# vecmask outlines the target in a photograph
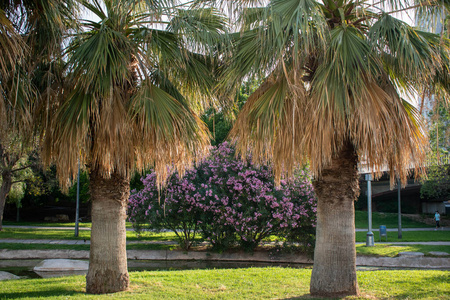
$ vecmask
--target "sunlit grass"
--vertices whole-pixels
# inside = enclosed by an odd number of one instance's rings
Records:
[[[387,241],[385,237],[381,237],[381,242],[421,242],[442,241],[450,241],[450,231],[437,230],[435,231],[406,231],[402,232],[402,239],[398,239],[398,232],[387,232]],[[367,232],[356,232],[356,242],[366,242]],[[374,242],[380,242],[379,232],[373,232],[374,236]]]
[[[74,236],[74,231],[67,230],[61,229],[35,229],[13,228],[4,228],[3,231],[0,231],[0,239],[49,239],[72,240],[90,240],[90,231],[84,230],[79,230],[79,236],[77,237]],[[133,231],[127,231],[127,241],[167,241],[176,240],[176,235],[172,232],[162,232],[158,233],[148,232],[144,232],[139,235]]]
[[[75,237],[73,231],[63,230],[38,229],[4,228],[4,230],[0,232],[0,239],[5,239],[9,238],[18,239],[50,239],[73,240],[90,240],[90,231],[79,231],[79,237]],[[438,231],[404,231],[402,239],[398,239],[397,232],[388,232],[387,234],[387,242],[416,242],[439,241],[450,241],[450,231],[436,230]],[[127,231],[127,241],[177,241],[175,233],[169,231],[156,233],[152,232],[144,232],[139,235],[133,231]],[[365,242],[367,234],[366,232],[356,232],[356,242]],[[379,232],[374,232],[375,243],[379,241]],[[271,241],[280,240],[272,236]],[[386,240],[383,236],[382,242],[386,241]]]
[[[85,278],[81,276],[47,279],[34,279],[3,281],[0,293],[0,299],[34,298],[57,299],[271,299],[304,298],[311,299],[309,295],[310,269],[278,268],[218,269],[210,270],[157,271],[131,272],[131,285],[129,291],[106,295],[85,295]],[[400,271],[360,271],[358,274],[361,297],[348,297],[344,299],[449,299],[450,289],[450,271],[424,271],[402,270]]]
[[[428,256],[433,256],[428,253],[431,252],[446,252],[450,254],[450,246],[434,245],[402,245],[380,244],[376,243],[374,247],[367,247],[364,245],[356,245],[357,256],[358,255],[380,256],[387,257],[397,257],[399,252],[421,252]]]
[[[61,250],[90,251],[90,245],[88,244],[66,245],[68,244],[34,244],[12,243],[0,243],[0,249],[17,250]],[[127,250],[171,250],[178,249],[178,244],[169,244],[171,245],[163,244],[148,243],[142,244],[127,244]]]
[[[75,228],[75,223],[73,222],[64,223],[60,223],[32,222],[23,222],[7,221],[3,221],[3,225],[18,226],[28,226],[49,227],[65,227],[69,228],[71,227]],[[80,222],[79,225],[80,228],[89,228],[93,225],[92,224],[91,222]],[[126,227],[128,228],[132,228],[132,223],[130,222],[126,222]]]
[[[379,228],[380,225],[384,225],[388,228],[398,228],[398,213],[384,213],[372,212],[372,228]],[[355,211],[355,228],[368,228],[368,211]],[[421,228],[432,227],[434,226],[412,220],[402,215],[402,224],[401,224],[403,228]]]

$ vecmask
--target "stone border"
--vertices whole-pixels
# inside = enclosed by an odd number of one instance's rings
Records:
[[[237,262],[266,262],[289,263],[312,264],[313,260],[303,255],[287,254],[281,254],[273,255],[268,252],[256,252],[252,254],[242,252],[220,253],[215,253],[194,251],[188,252],[173,250],[127,250],[127,256],[129,260],[180,261],[214,261]],[[356,262],[357,266],[391,267],[410,268],[441,269],[450,269],[450,258],[438,257],[410,257],[406,256],[398,257],[392,257],[358,256]],[[4,249],[0,251],[0,260],[44,259],[89,259],[89,251],[63,250],[8,250]]]

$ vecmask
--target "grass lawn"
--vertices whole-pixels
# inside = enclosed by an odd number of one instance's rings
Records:
[[[372,247],[367,247],[364,245],[356,245],[356,249],[357,255],[379,256],[388,257],[397,257],[399,252],[421,252],[428,256],[433,256],[428,253],[437,251],[442,252],[446,252],[450,254],[450,246],[434,245],[401,245],[379,244],[378,243]]]
[[[12,238],[15,239],[50,239],[73,240],[90,240],[90,231],[79,231],[79,237],[74,237],[74,232],[66,230],[33,229],[11,228],[5,228],[0,233],[0,239]],[[397,232],[388,232],[387,242],[402,242],[450,241],[450,231],[438,231],[403,231],[403,237],[400,241],[397,237]],[[145,232],[138,237],[136,233],[132,231],[127,231],[127,241],[176,241],[176,235],[172,232],[163,232],[157,233]],[[356,242],[365,242],[367,233],[365,232],[356,232]],[[379,241],[379,232],[374,232],[375,243]],[[385,241],[384,237],[381,241]]]
[[[70,230],[58,229],[39,229],[9,228],[4,228],[0,233],[0,239],[12,238],[13,239],[49,239],[72,240],[84,240],[82,239],[90,240],[90,231],[82,230],[79,231],[79,237],[74,237],[74,231]],[[162,232],[158,233],[146,232],[142,233],[138,238],[137,234],[133,231],[127,231],[127,241],[169,241],[177,239],[175,233],[171,232]]]
[[[402,231],[402,239],[398,239],[398,235],[397,231],[393,232],[387,232],[387,242],[420,242],[443,241],[450,241],[450,231],[443,231],[438,230],[436,231]],[[366,242],[367,232],[356,232],[356,242]],[[380,241],[379,232],[374,232],[374,239],[375,243],[380,242]],[[386,238],[382,236],[381,242],[386,242]]]
[[[10,243],[0,243],[0,249],[17,250],[73,250],[80,251],[84,250],[89,251],[91,246],[89,244],[83,245],[84,244],[78,245],[50,244],[32,244]],[[175,245],[157,244],[127,244],[127,250],[173,250],[178,248],[178,246],[174,244]]]
[[[379,228],[380,225],[385,225],[389,228],[397,228],[398,223],[398,217],[396,213],[382,213],[372,212],[372,228]],[[28,222],[22,222],[4,221],[3,224],[6,225],[34,226],[49,227],[74,227],[76,223],[50,223]],[[355,224],[356,228],[368,228],[367,211],[355,211]],[[428,225],[420,222],[414,221],[406,217],[402,216],[402,228],[416,228],[433,227],[432,225]],[[91,223],[87,222],[88,223],[79,223],[79,227],[91,227]],[[132,223],[126,221],[126,228],[132,228]]]
[[[55,223],[35,222],[21,222],[7,221],[3,221],[3,225],[20,226],[28,226],[49,227],[66,227],[70,228],[71,227],[75,228],[75,224],[74,222],[70,223]],[[88,222],[84,223],[83,221],[83,223],[79,223],[79,227],[82,228],[89,228],[91,227],[92,223]],[[132,223],[130,222],[126,222],[126,227],[128,228],[132,228]]]
[[[398,228],[398,213],[382,213],[372,212],[372,228],[379,228],[380,225],[384,225],[388,228]],[[367,211],[355,211],[355,228],[368,228],[368,215]],[[402,216],[402,228],[419,228],[434,227],[434,226],[412,220],[406,217]]]
[[[301,298],[311,299],[309,295],[310,269],[274,268],[247,268],[243,269],[188,270],[178,271],[155,271],[131,272],[131,285],[129,291],[106,295],[85,295],[85,280],[84,276],[44,279],[31,279],[3,281],[0,293],[0,299],[10,299],[17,298],[28,299],[44,297],[48,299],[270,299]],[[450,271],[423,271],[403,270],[401,271],[362,271],[358,273],[361,297],[348,297],[345,299],[449,299],[450,291]]]

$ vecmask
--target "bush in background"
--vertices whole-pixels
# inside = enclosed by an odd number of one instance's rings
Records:
[[[251,159],[244,161],[235,158],[235,151],[228,143],[224,143],[211,151],[211,156],[195,169],[188,171],[182,179],[176,173],[171,176],[165,189],[158,192],[155,173],[150,173],[143,180],[144,188],[139,191],[133,191],[130,200],[129,218],[136,230],[141,230],[143,225],[155,230],[170,229],[176,233],[183,248],[187,250],[192,244],[198,231],[216,250],[223,251],[237,244],[243,249],[250,251],[255,249],[263,239],[271,235],[277,235],[290,242],[296,242],[306,247],[313,248],[314,238],[316,204],[309,176],[304,170],[300,170],[296,176],[282,181],[279,187],[275,186],[271,168],[266,166],[256,166],[251,163]]]

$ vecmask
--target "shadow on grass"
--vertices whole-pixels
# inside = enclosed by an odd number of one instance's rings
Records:
[[[18,299],[27,298],[31,299],[48,297],[67,296],[75,297],[78,295],[85,295],[85,292],[76,291],[72,291],[65,289],[55,287],[57,288],[51,288],[40,291],[36,291],[18,292],[8,293],[0,292],[0,299]]]
[[[396,280],[394,284],[402,286],[402,291],[393,296],[397,299],[421,299],[425,298],[434,299],[449,299],[449,290],[447,287],[445,290],[439,289],[431,290],[431,292],[429,287],[436,287],[440,284],[448,284],[450,275],[435,275],[433,276],[425,277],[420,279],[420,281],[416,281],[412,283],[407,280]]]
[[[318,300],[322,300],[327,299],[325,300],[344,299],[354,299],[355,297],[358,299],[361,297],[365,299],[366,297],[369,299],[373,299],[372,297],[360,294],[362,295],[358,296],[346,296],[330,298],[318,297],[311,296],[311,294],[304,294],[304,295],[286,298],[281,299],[284,300],[294,300],[301,299]]]

